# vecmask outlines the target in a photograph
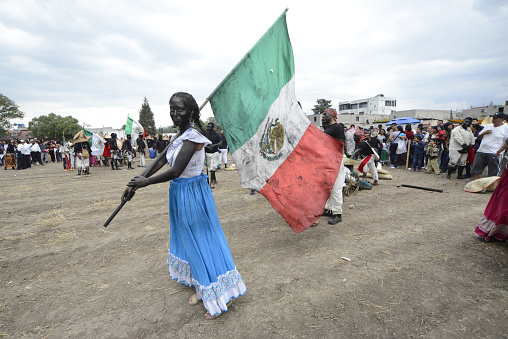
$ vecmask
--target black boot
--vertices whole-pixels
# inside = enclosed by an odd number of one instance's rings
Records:
[[[451,175],[454,171],[453,167],[450,166],[448,169],[447,173],[446,180],[451,180]]]
[[[466,179],[471,177],[471,166],[470,164],[466,164],[465,170],[466,168],[466,174],[464,178],[466,178]]]
[[[337,214],[332,217],[334,218],[331,218],[328,222],[328,224],[334,225],[342,221],[342,219],[341,214]]]
[[[463,175],[464,166],[459,166],[458,169],[458,174],[457,179],[465,179],[465,177]]]

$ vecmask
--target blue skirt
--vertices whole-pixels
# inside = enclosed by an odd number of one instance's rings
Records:
[[[177,178],[172,180],[169,191],[170,239],[169,255],[167,261],[171,277],[181,283],[195,287],[198,297],[202,300],[205,307],[212,316],[228,310],[226,305],[230,300],[244,294],[246,289],[240,275],[237,271],[218,217],[212,193],[207,181],[207,176],[202,174],[191,178]]]

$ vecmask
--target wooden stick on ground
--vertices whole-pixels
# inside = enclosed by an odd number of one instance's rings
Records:
[[[402,187],[405,187],[419,189],[425,190],[438,192],[442,193],[443,191],[442,189],[428,188],[429,187],[420,186],[405,184],[401,184]]]

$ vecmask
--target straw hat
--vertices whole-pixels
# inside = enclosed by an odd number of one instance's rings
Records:
[[[88,137],[84,135],[84,130],[81,130],[74,136],[73,141],[74,143],[87,142],[90,140],[91,136]]]
[[[497,186],[498,183],[500,179],[500,177],[496,176],[490,176],[492,177],[481,178],[470,182],[465,185],[464,190],[464,191],[472,193],[477,193],[481,192],[485,190],[486,191],[493,192]]]
[[[488,117],[482,120],[484,121],[481,122],[481,126],[485,126],[489,124],[492,124],[492,119],[493,121],[492,117]]]
[[[166,135],[164,135],[162,139],[165,140],[170,140],[170,137]]]

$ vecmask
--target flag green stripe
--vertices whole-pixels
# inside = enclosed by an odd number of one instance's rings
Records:
[[[125,129],[125,135],[131,134],[132,130],[133,120],[132,118],[128,117]]]
[[[225,131],[230,149],[233,153],[252,137],[256,132],[268,113],[270,107],[278,97],[281,90],[290,80],[294,73],[294,60],[292,48],[286,25],[286,10],[272,26],[236,66],[208,98],[211,104],[216,120]]]

